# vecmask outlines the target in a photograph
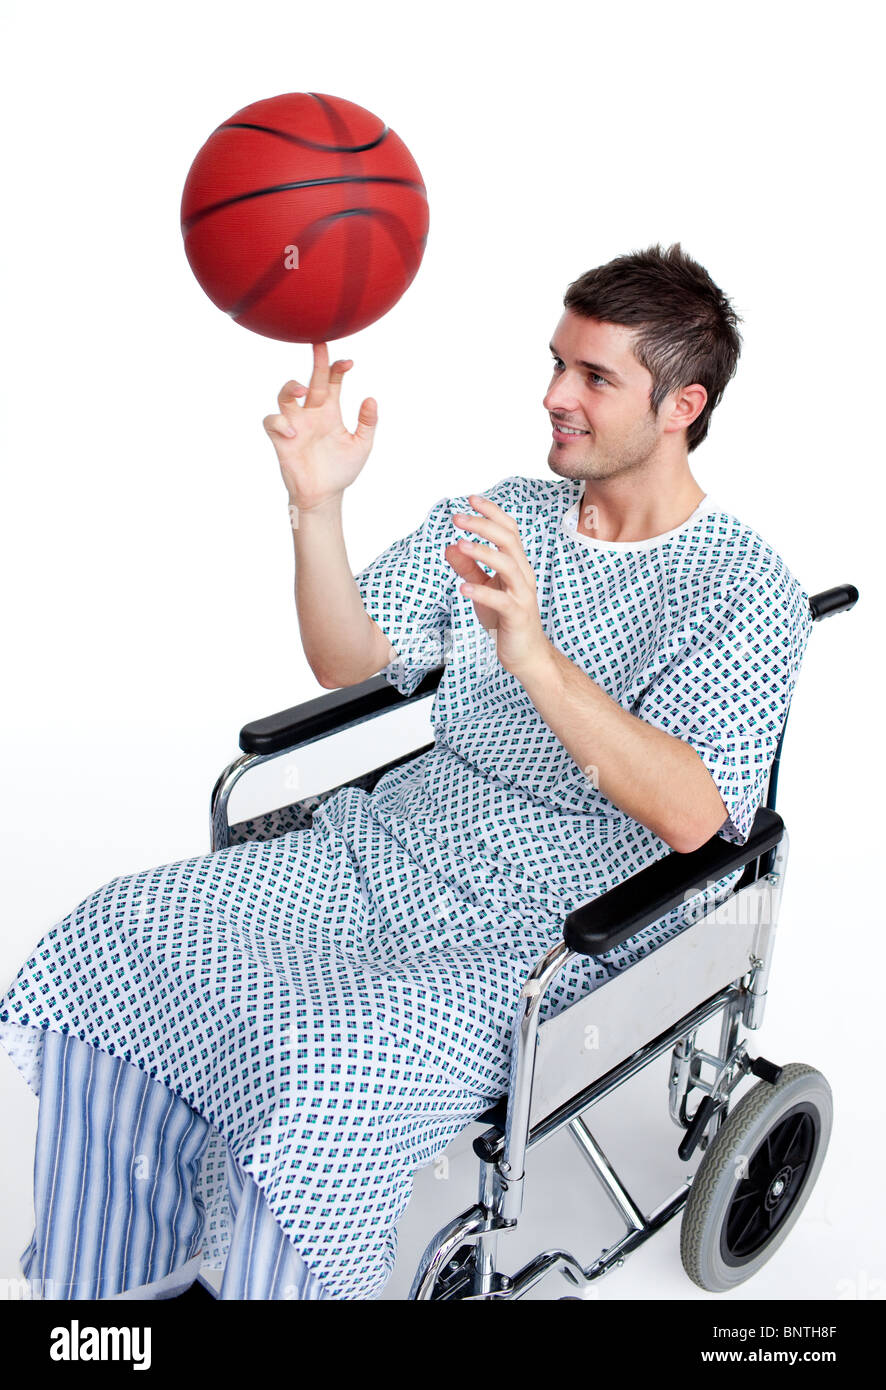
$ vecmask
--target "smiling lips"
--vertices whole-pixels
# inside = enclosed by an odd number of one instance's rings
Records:
[[[589,432],[585,430],[580,430],[564,426],[553,420],[553,436],[556,442],[567,442],[587,435]]]

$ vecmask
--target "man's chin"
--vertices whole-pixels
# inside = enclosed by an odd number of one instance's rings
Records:
[[[567,458],[564,451],[554,444],[549,453],[547,460],[549,468],[560,476],[573,479],[582,478],[587,476],[588,459],[570,451],[571,456]]]

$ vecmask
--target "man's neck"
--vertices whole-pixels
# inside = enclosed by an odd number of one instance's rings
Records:
[[[678,490],[655,491],[622,488],[616,497],[605,482],[586,480],[579,507],[577,526],[578,532],[598,540],[625,543],[650,539],[676,529],[690,517],[706,494],[690,473]]]

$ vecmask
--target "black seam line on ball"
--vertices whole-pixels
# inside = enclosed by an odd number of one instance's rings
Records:
[[[346,265],[368,267],[370,256],[371,219],[357,214],[343,219],[345,241],[343,251]],[[366,278],[364,273],[359,290],[349,306],[353,292],[346,276],[341,276],[337,306],[331,316],[329,337],[339,337],[339,325],[348,322],[351,313],[359,314],[359,306],[364,295]],[[354,138],[348,123],[334,102],[314,92],[308,94],[323,113],[328,129],[328,137],[341,145],[345,145]],[[342,157],[345,171],[354,177],[366,173],[363,161],[356,155]],[[329,221],[334,223],[340,220],[333,217]]]
[[[231,129],[253,130],[275,136],[306,149],[331,153],[357,153],[367,151],[378,147],[391,131],[386,126],[378,137],[367,143],[353,146],[343,145],[329,145],[271,127],[252,122],[226,122],[217,128],[213,135],[222,130]]]
[[[390,238],[398,248],[402,263],[408,277],[404,289],[415,277],[421,260],[422,252],[417,246],[402,217],[388,210],[375,207],[357,208],[346,211],[345,216],[358,219],[351,226],[379,224],[386,230]],[[329,329],[328,339],[332,341],[341,337],[348,328],[350,312],[348,301],[349,297],[346,283],[343,278],[337,309]],[[338,214],[332,214],[328,219],[331,223],[339,220]]]
[[[343,114],[338,109],[319,94],[311,92],[307,94],[318,104],[325,114],[333,136],[344,142],[351,138],[348,123]]]
[[[406,179],[389,176],[355,175],[345,175],[292,182],[272,186],[243,193],[207,206],[182,221],[182,230],[184,235],[199,221],[217,211],[250,199],[303,188],[350,183],[383,183],[397,185],[412,189],[426,197],[426,190],[423,184]]]
[[[332,224],[344,218],[360,216],[379,221],[384,225],[397,245],[406,268],[414,261],[413,278],[417,269],[419,260],[402,219],[397,215],[383,209],[358,207],[327,214],[305,228],[298,241],[301,258]],[[272,263],[227,313],[235,321],[251,310],[262,299],[271,292],[289,271],[277,258]],[[336,318],[333,326],[337,329],[342,321],[340,313]],[[327,335],[328,340],[333,340],[339,335],[331,330]]]
[[[307,95],[319,105],[326,115],[330,125],[343,132],[347,133],[347,123],[343,114],[320,94],[308,91]]]

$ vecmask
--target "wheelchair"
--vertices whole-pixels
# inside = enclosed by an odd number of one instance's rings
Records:
[[[488,1127],[471,1145],[479,1161],[478,1201],[435,1233],[419,1262],[408,1297],[415,1300],[498,1300],[519,1298],[557,1271],[572,1290],[564,1298],[581,1299],[594,1284],[682,1210],[680,1253],[686,1275],[703,1290],[724,1293],[752,1277],[782,1244],[804,1208],[824,1161],[832,1124],[832,1096],[826,1078],[812,1066],[752,1057],[740,1031],[762,1026],[788,852],[788,834],[775,806],[784,725],[769,772],[767,791],[744,846],[715,836],[691,854],[670,853],[564,917],[562,938],[534,963],[521,992],[513,1034],[508,1092],[476,1119]],[[233,787],[260,765],[339,735],[434,693],[446,668],[430,669],[412,695],[403,696],[381,674],[245,725],[238,740],[242,754],[221,772],[211,796],[211,849],[270,838],[309,826],[315,807],[346,785],[372,790],[384,773],[433,749],[433,741],[319,793],[233,825],[228,820]],[[526,1154],[566,1127],[625,1224],[625,1234],[587,1266],[566,1249],[547,1249],[510,1275],[499,1269],[499,1239],[517,1226],[523,1208]],[[700,1164],[676,1192],[647,1214],[633,1200],[591,1132],[585,1116],[599,1102],[669,1050],[669,1116],[684,1133],[676,1152],[685,1163],[701,1151]],[[690,925],[605,984],[544,1021],[539,1017],[547,989],[573,954],[598,955],[622,943],[684,903]],[[845,584],[809,597],[815,622],[852,608],[859,597],[855,586]],[[741,869],[725,899],[691,918],[692,898]],[[698,1031],[720,1015],[718,1050],[698,1047]],[[758,1079],[730,1111],[731,1094],[748,1074]]]

